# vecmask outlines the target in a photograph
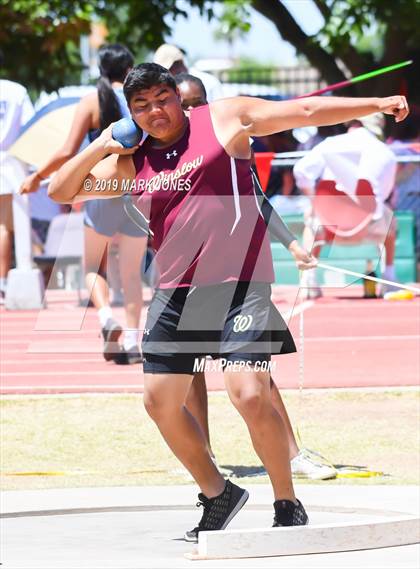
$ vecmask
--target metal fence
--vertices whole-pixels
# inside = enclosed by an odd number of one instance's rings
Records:
[[[259,85],[263,93],[269,86],[271,92],[274,88],[278,94],[285,97],[302,95],[321,88],[327,84],[322,80],[318,69],[304,65],[293,67],[267,67],[227,69],[213,72],[226,85],[234,84],[238,86],[243,85],[244,95],[249,85],[253,85],[253,91]]]

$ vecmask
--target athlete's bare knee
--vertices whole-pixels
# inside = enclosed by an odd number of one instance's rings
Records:
[[[258,391],[249,391],[251,392],[242,393],[234,400],[234,404],[245,420],[250,422],[259,421],[264,414],[267,408],[267,404],[266,397]]]
[[[157,423],[162,416],[166,406],[163,401],[157,397],[153,396],[150,392],[145,392],[143,400],[145,409],[150,417]]]
[[[145,391],[143,400],[145,409],[151,418],[157,423],[167,420],[171,420],[175,413],[181,409],[181,405],[171,400],[173,399],[162,394],[156,393],[152,391]]]

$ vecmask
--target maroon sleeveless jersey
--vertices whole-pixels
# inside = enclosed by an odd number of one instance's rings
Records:
[[[137,207],[150,222],[156,254],[157,267],[160,275],[158,288],[175,288],[181,286],[204,286],[231,281],[273,282],[274,278],[270,245],[265,223],[260,211],[254,191],[249,159],[232,159],[216,138],[208,105],[191,110],[189,125],[181,139],[167,148],[153,148],[149,138],[133,156],[136,171],[135,192],[139,195],[134,198]]]

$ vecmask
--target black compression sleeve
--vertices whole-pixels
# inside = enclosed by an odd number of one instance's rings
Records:
[[[262,190],[258,178],[253,169],[252,168],[252,173],[254,181],[254,188],[259,205],[270,235],[280,241],[287,249],[292,241],[296,240],[296,238],[289,230],[279,215],[272,206]]]

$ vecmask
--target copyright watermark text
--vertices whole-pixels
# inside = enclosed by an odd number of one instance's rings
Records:
[[[184,191],[188,192],[191,188],[191,179],[182,179],[169,180],[163,179],[159,185],[154,181],[149,182],[143,179],[124,179],[120,180],[116,178],[110,179],[96,179],[86,178],[83,183],[84,191],[89,192],[115,193],[128,194],[138,194],[143,192],[152,193],[158,191]]]

